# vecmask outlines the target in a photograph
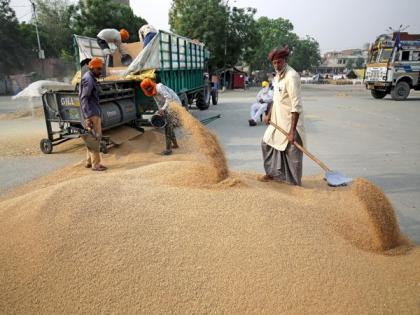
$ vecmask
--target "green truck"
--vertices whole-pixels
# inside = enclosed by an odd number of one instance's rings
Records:
[[[160,79],[162,83],[173,89],[179,96],[184,105],[191,105],[195,104],[198,109],[203,110],[208,109],[211,101],[215,106],[218,101],[218,90],[212,87],[207,70],[207,63],[209,56],[209,52],[202,43],[171,33],[164,31],[159,31],[155,37],[145,48],[140,51],[140,43],[131,43],[126,46],[134,59],[126,70],[121,70],[125,67],[116,67],[115,73],[122,75],[135,74],[154,69],[156,74]],[[78,65],[85,59],[96,57],[104,57],[101,50],[97,44],[96,39],[75,35],[74,38],[76,53],[76,58]],[[138,97],[136,101],[141,102],[148,101],[142,96],[140,91],[137,91]],[[114,60],[119,60],[118,51],[114,55]],[[112,73],[114,68],[110,68]]]
[[[107,70],[106,78],[100,81],[98,85],[100,104],[102,111],[102,127],[104,131],[123,125],[128,125],[142,131],[142,127],[150,124],[149,119],[157,109],[154,98],[145,96],[140,88],[141,76],[152,73],[159,78],[161,82],[174,90],[179,96],[184,106],[188,108],[195,104],[198,109],[203,110],[207,109],[212,101],[215,106],[218,100],[217,89],[213,88],[207,72],[207,61],[210,54],[203,44],[178,35],[160,30],[150,43],[143,50],[138,42],[126,45],[133,59],[131,63],[127,66],[114,67]],[[84,133],[84,122],[80,113],[80,105],[77,88],[72,90],[62,90],[48,91],[42,96],[47,132],[47,138],[41,139],[40,148],[46,154],[53,152],[53,147],[63,142],[79,137]],[[86,60],[95,57],[104,57],[102,51],[98,45],[96,39],[75,35],[74,38],[77,66],[84,65]],[[101,148],[105,152],[109,139],[105,138]],[[114,54],[114,66],[117,59]]]

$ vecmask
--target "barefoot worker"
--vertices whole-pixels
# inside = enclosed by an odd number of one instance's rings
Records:
[[[178,96],[173,90],[161,83],[156,83],[151,79],[147,78],[142,81],[140,85],[142,90],[145,95],[150,97],[154,97],[159,109],[158,113],[164,117],[166,121],[165,130],[166,146],[165,150],[160,153],[163,155],[168,155],[172,154],[172,149],[175,149],[179,147],[176,138],[174,131],[174,128],[177,124],[176,120],[174,116],[170,110],[170,103],[175,102],[181,104],[181,101]]]
[[[262,142],[262,150],[266,175],[261,179],[264,181],[274,180],[284,182],[295,185],[301,185],[302,169],[302,152],[294,145],[295,141],[302,145],[304,141],[304,131],[303,110],[302,106],[300,77],[298,73],[287,64],[287,58],[290,50],[286,47],[281,47],[271,51],[268,58],[271,61],[276,72],[276,76],[273,80],[273,104],[268,114],[264,116],[264,121],[267,125],[271,121],[289,133],[287,137],[277,130],[271,125],[269,125],[264,135]]]
[[[81,110],[84,120],[86,129],[90,130],[94,135],[93,143],[87,145],[87,153],[86,168],[92,168],[92,171],[105,171],[107,168],[101,164],[100,149],[100,144],[102,132],[101,125],[101,111],[99,103],[99,99],[96,84],[97,86],[97,79],[101,74],[103,63],[102,59],[98,58],[93,58],[88,64],[89,70],[83,75],[79,89],[79,94]]]

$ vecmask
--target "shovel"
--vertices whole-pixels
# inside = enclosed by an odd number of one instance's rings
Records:
[[[338,186],[347,186],[347,184],[352,182],[354,179],[347,177],[340,172],[334,171],[329,168],[321,161],[316,157],[308,151],[305,148],[295,141],[294,144],[297,148],[305,154],[321,167],[326,173],[325,174],[324,180],[326,180],[329,186],[337,187]],[[276,124],[270,121],[270,124],[287,137],[288,133]]]
[[[99,147],[99,140],[93,130],[84,130],[82,135],[81,136],[81,137],[85,143],[88,149],[94,152],[98,151]]]

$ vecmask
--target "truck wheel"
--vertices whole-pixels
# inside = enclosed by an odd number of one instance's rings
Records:
[[[212,102],[213,105],[217,105],[218,103],[218,90],[212,90],[211,94]]]
[[[197,108],[201,110],[205,110],[209,108],[210,104],[210,94],[207,89],[203,89],[203,91],[198,92],[197,95],[196,104]]]
[[[371,90],[371,96],[372,94],[373,98],[378,99],[382,99],[386,96],[387,92],[385,91],[375,90]]]
[[[180,96],[180,99],[183,107],[188,111],[189,107],[188,97],[186,93],[182,93]]]
[[[404,100],[409,96],[410,92],[410,86],[407,82],[403,81],[396,83],[396,86],[391,89],[391,97],[395,100],[399,101]]]
[[[100,143],[100,152],[104,153],[102,154],[107,154],[108,152],[108,148],[106,142],[102,141]]]
[[[40,147],[41,151],[45,154],[51,154],[53,150],[53,146],[51,140],[47,139],[42,139],[40,142]]]

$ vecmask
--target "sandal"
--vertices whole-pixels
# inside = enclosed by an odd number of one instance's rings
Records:
[[[92,167],[92,171],[103,171],[107,170],[107,167],[106,167],[102,165],[99,165],[95,167]]]
[[[90,163],[85,163],[85,168],[91,168],[92,166],[92,164]]]

